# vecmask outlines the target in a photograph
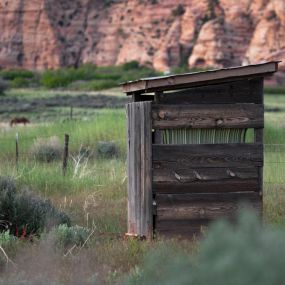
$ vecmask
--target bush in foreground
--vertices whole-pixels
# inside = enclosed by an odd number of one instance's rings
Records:
[[[43,199],[26,190],[17,191],[15,183],[13,179],[5,177],[0,177],[0,198],[1,220],[5,222],[4,227],[0,228],[0,231],[4,231],[9,230],[11,234],[20,237],[26,237],[32,234],[38,235],[45,229],[49,230],[56,225],[63,224],[70,225],[70,218],[63,212],[54,207],[49,200]]]
[[[119,156],[119,149],[117,145],[114,141],[104,142],[106,141],[99,141],[96,148],[96,154],[97,158],[101,158],[105,159],[117,157]]]
[[[49,163],[61,159],[63,151],[63,148],[58,138],[54,136],[49,138],[43,139],[45,138],[39,138],[35,141],[31,150],[31,152],[35,159],[41,162],[45,162]]]
[[[215,285],[225,284],[230,285],[250,285],[254,284],[265,285],[272,285],[283,284],[285,279],[284,263],[285,249],[285,230],[276,230],[262,227],[257,218],[253,215],[247,213],[240,216],[238,225],[235,227],[225,222],[221,222],[215,225],[209,230],[208,235],[205,240],[201,243],[201,247],[198,255],[192,258],[182,253],[179,254],[166,248],[163,248],[148,256],[142,268],[135,268],[126,284],[141,284],[146,285],[150,284],[179,285],[206,285],[210,284]]]
[[[82,246],[87,239],[90,233],[90,230],[84,227],[78,226],[74,226],[70,227],[66,224],[62,224],[55,228],[52,232],[53,236],[54,234],[55,242],[56,246],[57,246],[61,248],[66,248],[66,247],[75,245],[78,246]]]

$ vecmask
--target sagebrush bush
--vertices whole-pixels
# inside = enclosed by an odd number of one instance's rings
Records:
[[[58,137],[52,136],[54,137],[46,138],[38,138],[34,143],[32,147],[31,152],[35,159],[41,162],[47,162],[47,163],[62,159],[61,158],[63,153],[63,148]]]
[[[11,84],[11,87],[16,88],[29,87],[30,83],[29,79],[20,77],[15,77],[17,78],[14,78]]]
[[[2,79],[0,77],[0,96],[5,94],[5,92],[8,88],[8,86],[7,82],[6,82]]]
[[[13,69],[9,70],[2,70],[0,73],[0,77],[1,75],[3,79],[10,80],[14,80],[16,78],[26,78],[26,79],[30,78],[30,79],[34,77],[35,74],[31,71],[26,70],[22,69]]]
[[[133,272],[126,284],[141,284],[146,285],[150,284],[179,285],[206,285],[210,284],[215,285],[225,284],[230,285],[250,285],[254,284],[265,285],[272,285],[283,284],[285,279],[284,263],[285,249],[285,229],[279,230],[262,227],[259,220],[252,214],[247,213],[241,215],[237,227],[224,222],[220,222],[214,225],[209,231],[205,240],[201,243],[198,255],[191,257],[185,254],[176,252],[164,247],[148,256],[142,268],[138,268]]]
[[[49,230],[56,225],[63,224],[70,225],[70,219],[65,213],[55,208],[49,200],[43,199],[26,190],[17,191],[15,183],[12,178],[0,177],[0,198],[1,220],[6,221],[7,227],[0,228],[0,231],[9,230],[12,235],[25,237],[31,234],[39,234],[45,229]]]
[[[75,245],[78,246],[82,246],[87,239],[90,233],[90,230],[84,227],[79,226],[75,226],[69,227],[68,225],[64,224],[60,225],[53,230],[51,234],[55,235],[54,236],[56,246],[60,247],[61,248],[66,248],[66,247]]]
[[[119,149],[115,141],[99,141],[96,147],[96,157],[99,158],[111,158],[118,157],[119,155]]]

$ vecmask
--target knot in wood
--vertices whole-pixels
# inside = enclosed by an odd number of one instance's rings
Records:
[[[159,114],[158,114],[161,119],[164,119],[166,114],[165,111],[160,111]]]
[[[224,122],[225,121],[221,118],[216,120],[216,125],[219,126],[223,124]]]
[[[201,208],[199,211],[199,215],[202,216],[206,215],[205,214],[205,209]]]

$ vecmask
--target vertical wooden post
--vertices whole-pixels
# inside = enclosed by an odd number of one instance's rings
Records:
[[[67,167],[68,161],[68,155],[69,139],[69,135],[67,134],[65,134],[65,142],[64,147],[63,162],[63,176],[67,175],[66,174]]]
[[[16,151],[16,168],[18,173],[18,169],[19,155],[19,135],[17,131],[16,136],[16,142],[15,140],[16,145],[15,143],[16,149],[15,149]]]
[[[73,106],[71,106],[70,109],[70,120],[74,119],[73,118]]]
[[[261,216],[263,216],[263,166],[259,167],[258,168],[258,177],[259,191],[261,198]],[[263,146],[264,142],[263,137],[263,132],[264,134],[263,128],[255,128],[254,131],[254,142],[257,143],[262,144],[263,148],[265,147]],[[260,98],[260,103],[264,104],[263,82],[263,78],[260,78],[259,85],[259,91],[258,91]],[[263,161],[264,159],[264,149],[263,150]],[[264,111],[263,113],[263,122],[264,120]]]
[[[135,236],[142,238],[152,238],[153,225],[152,224],[153,217],[152,208],[152,132],[151,109],[151,102],[146,101],[144,102],[138,102],[127,104],[128,130],[127,136],[128,150],[128,235]]]

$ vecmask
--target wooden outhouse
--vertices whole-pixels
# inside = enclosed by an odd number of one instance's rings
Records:
[[[217,218],[225,217],[234,218],[240,203],[245,202],[261,213],[262,209],[263,161],[263,132],[264,122],[263,85],[264,77],[272,74],[278,70],[278,62],[269,62],[260,64],[200,72],[141,79],[123,84],[123,91],[132,98],[132,103],[127,104],[128,182],[128,235],[144,238],[152,238],[157,235],[174,235],[190,237],[200,234],[204,227]]]

